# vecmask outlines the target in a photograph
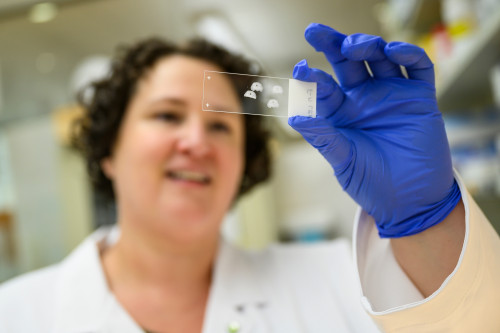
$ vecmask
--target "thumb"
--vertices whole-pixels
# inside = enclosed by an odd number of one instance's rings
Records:
[[[319,151],[331,165],[335,170],[336,173],[340,172],[349,164],[352,157],[352,144],[340,130],[332,126],[330,122],[324,118],[320,117],[313,118],[301,116],[289,117],[288,121],[289,125],[302,135],[306,141]]]

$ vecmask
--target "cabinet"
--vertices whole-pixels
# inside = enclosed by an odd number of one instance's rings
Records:
[[[449,60],[449,68],[448,75],[438,81],[437,90],[438,104],[443,111],[465,109],[475,109],[489,106],[493,103],[492,90],[490,83],[490,70],[496,63],[500,61],[500,4],[494,12],[475,34],[468,46],[464,51],[453,55]]]
[[[467,45],[445,59],[446,73],[440,73],[436,82],[438,103],[442,112],[448,112],[480,109],[492,105],[493,101],[490,80],[490,70],[500,59],[500,3],[499,1],[485,20],[478,23],[478,28],[468,40]],[[417,42],[422,35],[429,34],[442,23],[442,1],[436,0],[403,0],[405,4],[401,5],[402,1],[393,0],[386,3],[384,13],[381,17],[381,23],[386,33],[388,40],[401,39],[410,42]],[[440,69],[437,61],[436,66],[438,73]]]

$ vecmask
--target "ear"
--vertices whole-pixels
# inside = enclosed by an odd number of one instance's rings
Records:
[[[112,157],[105,157],[101,162],[101,169],[102,169],[104,174],[110,179],[112,180],[114,177],[114,166],[113,162]]]

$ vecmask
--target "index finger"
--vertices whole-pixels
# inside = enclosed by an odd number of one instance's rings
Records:
[[[312,23],[305,29],[305,39],[314,47],[316,51],[323,52],[334,70],[340,85],[343,87],[350,88],[354,87],[368,79],[370,79],[370,75],[363,61],[358,61],[348,60],[341,52],[342,43],[347,36],[328,26],[316,23]]]

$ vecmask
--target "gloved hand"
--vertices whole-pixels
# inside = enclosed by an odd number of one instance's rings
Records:
[[[449,148],[442,117],[436,102],[433,64],[422,49],[410,44],[399,42],[386,43],[381,37],[361,34],[346,36],[324,25],[312,24],[305,31],[306,40],[318,51],[323,52],[335,71],[339,84],[326,72],[309,67],[305,59],[294,67],[293,78],[317,83],[317,118],[298,116],[289,118],[289,124],[323,155],[333,168],[336,176],[345,191],[368,213],[374,218],[381,237],[400,237],[418,233],[442,221],[453,209],[461,198],[458,186],[454,179]],[[405,66],[409,79],[402,74],[400,65]],[[364,61],[368,62],[373,78],[367,70]]]

